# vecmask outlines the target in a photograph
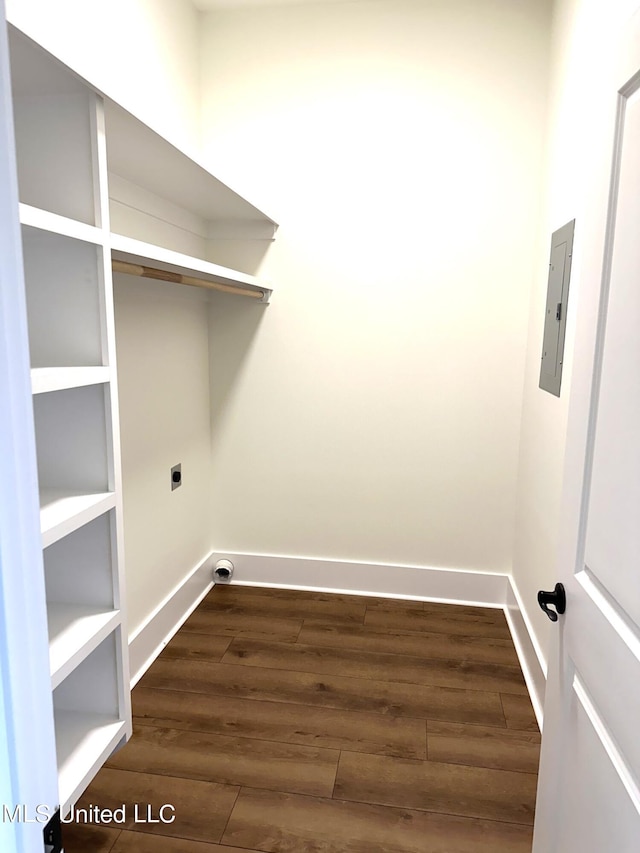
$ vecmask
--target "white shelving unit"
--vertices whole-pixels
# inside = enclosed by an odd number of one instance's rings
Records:
[[[123,539],[116,368],[103,106],[101,98],[62,66],[15,31],[10,42],[23,249],[45,578],[51,685],[55,719],[59,803],[65,814],[111,752],[130,736],[131,728],[127,640],[123,602]]]
[[[151,270],[161,288],[163,272],[171,282],[181,277],[243,290],[254,297],[248,303],[268,302],[272,289],[252,274],[276,232],[275,222],[22,34],[9,25],[12,80],[31,367],[48,625],[51,686],[53,694],[60,807],[66,814],[110,754],[132,734],[125,608],[119,425],[112,274],[113,261]]]

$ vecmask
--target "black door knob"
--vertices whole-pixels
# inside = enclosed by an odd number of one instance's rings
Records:
[[[558,619],[558,614],[563,614],[566,609],[566,594],[562,583],[556,583],[554,591],[546,591],[540,590],[537,595],[538,602],[540,607],[547,615],[551,621],[556,622]],[[549,605],[554,605],[555,611],[550,609]]]

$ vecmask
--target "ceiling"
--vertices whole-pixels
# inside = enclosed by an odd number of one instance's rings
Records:
[[[312,3],[330,3],[353,2],[353,0],[191,0],[196,8],[201,11],[208,11],[218,9],[228,9],[253,6],[302,5]]]

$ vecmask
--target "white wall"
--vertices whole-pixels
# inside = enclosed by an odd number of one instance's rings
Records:
[[[213,468],[213,537],[215,549],[507,572],[511,569],[516,475],[529,299],[538,215],[547,77],[548,4],[539,0],[377,1],[243,9],[206,13],[202,30],[203,154],[224,178],[282,223],[262,270],[276,288],[271,305],[260,315],[230,301],[217,300],[212,314]]]
[[[7,19],[99,89],[137,115],[176,144],[188,150],[196,150],[199,122],[199,92],[198,13],[188,0],[46,0],[6,0]]]
[[[210,484],[208,464],[210,448],[209,363],[206,295],[195,289],[148,282],[129,276],[115,275],[115,297],[122,452],[126,570],[129,629],[131,635],[194,566],[198,565],[210,552]],[[170,470],[177,462],[182,464],[183,485],[174,491],[170,490]]]
[[[556,555],[559,531],[567,421],[573,359],[572,352],[582,277],[588,273],[582,266],[583,256],[594,248],[591,243],[594,217],[601,218],[598,239],[602,240],[606,201],[606,186],[613,142],[611,119],[615,105],[615,92],[606,86],[607,70],[617,59],[616,43],[612,36],[620,22],[638,5],[638,0],[557,0],[553,16],[549,130],[544,184],[546,192],[540,245],[536,255],[534,287],[532,293],[526,367],[519,468],[516,529],[513,575],[545,669],[552,625],[536,604],[537,589],[552,589],[557,580]],[[576,233],[570,291],[568,324],[562,389],[559,399],[538,389],[550,240],[551,232],[575,217]]]

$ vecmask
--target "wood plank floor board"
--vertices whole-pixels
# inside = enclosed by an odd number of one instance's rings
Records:
[[[206,660],[218,663],[232,641],[233,636],[219,636],[212,634],[199,634],[180,630],[162,651],[163,659],[185,659]]]
[[[400,598],[396,599],[392,599],[381,597],[365,597],[364,600],[367,607],[367,611],[377,611],[402,613],[413,612],[420,613],[424,611],[424,602],[404,599]]]
[[[311,673],[265,668],[206,663],[201,661],[178,661],[159,658],[139,682],[139,687],[173,689],[209,695],[264,700],[346,710],[355,710],[399,716],[481,724],[502,727],[506,725],[499,692],[438,687],[325,675],[318,676]]]
[[[340,757],[333,798],[444,813],[504,822],[533,824],[537,777],[532,774],[427,761],[410,760],[358,754],[343,751]]]
[[[177,777],[154,773],[152,766],[136,771],[116,769],[107,765],[95,778],[78,803],[77,808],[87,808],[91,805],[104,809],[121,809],[124,804],[125,822],[118,828],[208,842],[220,840],[240,789],[236,786],[191,778]],[[151,807],[151,815],[157,819],[161,807],[166,804],[171,805],[176,810],[165,809],[165,818],[176,817],[172,822],[146,823],[147,807]],[[128,750],[126,745],[120,752]]]
[[[538,732],[525,732],[509,729],[441,722],[430,720],[427,725],[428,756],[431,761],[452,763],[497,769],[534,773],[538,771],[541,738]]]
[[[416,684],[521,694],[526,694],[525,682],[519,667],[457,660],[424,659],[406,655],[368,652],[357,650],[262,641],[236,638],[232,642],[222,658],[222,663],[286,670],[292,670],[369,679],[395,681]]]
[[[426,758],[426,734],[423,720],[360,712],[311,707],[307,705],[288,704],[187,693],[179,690],[156,689],[137,686],[132,695],[134,721],[136,724],[213,733],[335,749],[343,749],[399,757]]]
[[[72,822],[62,826],[62,835],[65,853],[111,853],[120,834],[120,829],[89,824],[77,824]]]
[[[213,634],[220,636],[240,637],[261,640],[273,640],[283,642],[295,642],[302,626],[302,618],[288,618],[252,613],[225,611],[221,609],[206,609],[200,606],[186,621],[181,628],[181,632],[192,632],[199,635]]]
[[[481,613],[463,612],[456,612],[455,605],[440,605],[437,609],[433,604],[419,612],[413,609],[389,611],[381,609],[367,608],[364,624],[370,626],[395,628],[405,631],[469,635],[510,639],[510,632],[503,612],[498,609],[479,609]],[[452,608],[450,615],[443,609]]]
[[[504,613],[502,607],[494,607],[470,605],[424,600],[416,601],[399,598],[394,600],[382,597],[366,597],[367,610],[429,613],[433,616],[438,616],[452,620],[468,617],[472,617],[475,621],[478,617],[501,624]]]
[[[242,788],[223,837],[223,842],[241,847],[254,847],[266,853],[398,853],[530,853],[532,840],[530,826],[468,819],[413,810],[257,791]]]
[[[258,596],[245,592],[231,597],[227,591],[232,587],[224,589],[215,587],[201,603],[201,609],[205,611],[250,616],[254,615],[261,616],[267,614],[275,618],[299,619],[310,618],[318,618],[338,623],[348,623],[363,624],[366,606],[357,596],[341,596],[336,598],[330,594],[315,593],[311,595],[303,594],[283,597],[274,595],[272,590],[265,590]]]
[[[237,785],[252,785],[260,788],[329,797],[333,789],[339,752],[334,750],[188,731],[146,726],[138,726],[129,742],[109,760],[106,767]]]
[[[519,662],[511,639],[438,633],[404,631],[396,628],[379,628],[368,626],[336,625],[306,618],[296,642],[301,644],[342,648],[367,651],[410,655],[428,659],[461,660],[519,666]]]
[[[111,853],[259,853],[259,851],[223,845],[189,841],[182,839],[157,836],[146,836],[138,832],[122,831]],[[93,849],[87,846],[82,853],[93,853]]]
[[[539,732],[539,729],[531,701],[528,695],[517,696],[504,693],[501,697],[505,717],[508,728],[535,732]]]

